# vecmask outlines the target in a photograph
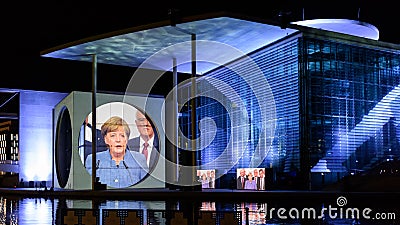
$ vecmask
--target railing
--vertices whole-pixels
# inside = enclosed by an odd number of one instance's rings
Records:
[[[195,212],[180,210],[153,210],[131,209],[95,209],[73,208],[68,208],[64,209],[61,209],[60,223],[56,224],[67,225],[101,225],[136,225],[155,224],[178,225],[242,225],[242,211],[199,211]],[[248,218],[248,210],[247,208],[245,216]]]

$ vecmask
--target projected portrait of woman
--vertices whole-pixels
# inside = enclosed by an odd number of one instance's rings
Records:
[[[159,139],[155,128],[150,118],[138,108],[122,102],[113,102],[99,106],[97,110],[96,137],[96,155],[95,163],[93,163],[92,145],[93,145],[92,138],[91,114],[88,115],[82,125],[79,141],[79,151],[81,159],[88,173],[92,175],[94,165],[100,184],[105,184],[110,187],[119,188],[130,187],[146,179],[156,165],[159,157]]]
[[[145,156],[138,152],[130,151],[127,147],[128,139],[130,134],[130,130],[129,126],[125,120],[118,116],[112,116],[101,127],[101,135],[107,147],[106,151],[96,152],[96,176],[99,177],[99,182],[111,187],[128,187],[137,183],[147,175],[148,169]],[[85,161],[85,166],[90,175],[92,173],[92,154],[89,154]]]

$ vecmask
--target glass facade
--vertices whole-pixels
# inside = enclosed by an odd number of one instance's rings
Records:
[[[237,168],[250,167],[273,168],[273,182],[277,185],[297,185],[296,180],[303,184],[320,182],[319,175],[324,174],[324,182],[334,182],[354,170],[367,170],[383,160],[389,160],[400,155],[400,128],[399,124],[400,92],[400,71],[399,66],[400,56],[398,52],[367,45],[363,46],[335,40],[321,40],[301,35],[287,38],[258,50],[249,55],[208,73],[197,79],[196,88],[197,154],[198,164],[204,169],[216,169],[217,174],[234,174]],[[184,101],[191,89],[191,85],[182,85],[178,92],[181,107],[179,125],[183,135],[190,137],[190,107]],[[187,146],[187,142],[180,145]]]
[[[399,67],[400,55],[390,51],[378,50],[372,46],[364,47],[336,42],[311,39],[303,39],[301,44],[304,54],[304,69],[302,73],[306,74],[305,89],[305,94],[309,100],[310,105],[306,108],[309,120],[306,125],[308,130],[310,157],[311,172],[320,173],[327,177],[327,182],[337,180],[344,175],[366,171],[385,161],[392,160],[400,156],[399,133],[400,74]]]

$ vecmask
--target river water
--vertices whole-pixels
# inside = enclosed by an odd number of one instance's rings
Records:
[[[197,203],[181,201],[172,202],[164,201],[105,200],[97,201],[89,200],[42,198],[25,198],[4,196],[0,198],[0,224],[26,225],[30,224],[34,225],[63,224],[67,223],[65,219],[67,209],[72,209],[89,210],[96,209],[99,213],[97,224],[104,224],[104,216],[108,210],[139,210],[143,213],[141,217],[143,225],[174,225],[171,223],[167,222],[166,216],[168,211],[183,211],[185,215],[190,215],[190,212],[208,212],[214,212],[213,217],[218,213],[236,212],[239,224],[246,225],[283,224],[332,224],[336,225],[341,224],[400,224],[396,209],[371,209],[367,214],[368,208],[357,208],[358,215],[352,217],[351,214],[356,208],[348,208],[323,204],[305,208],[297,207],[280,207],[266,203],[261,203],[241,202],[235,203],[213,202],[201,202]],[[223,223],[216,220],[217,222],[207,224],[214,224],[218,225]],[[380,217],[377,219],[378,211]],[[315,216],[310,212],[315,212]]]

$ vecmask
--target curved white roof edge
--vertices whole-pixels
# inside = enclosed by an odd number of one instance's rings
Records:
[[[375,40],[379,40],[379,32],[378,28],[373,25],[368,23],[355,20],[343,19],[313,19],[311,20],[307,20],[292,22],[294,24],[314,28],[331,31],[360,37]]]

